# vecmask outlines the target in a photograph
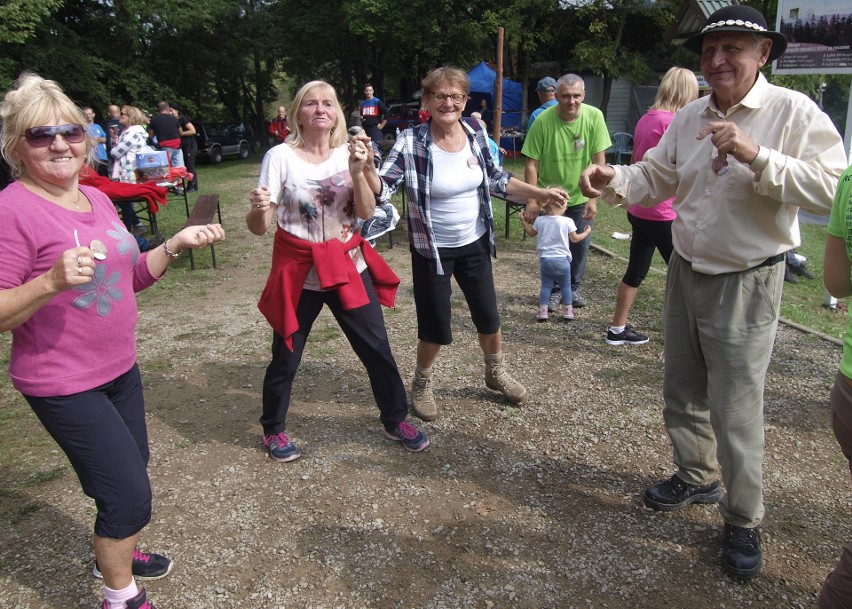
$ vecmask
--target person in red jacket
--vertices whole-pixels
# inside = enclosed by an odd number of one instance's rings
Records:
[[[268,129],[269,134],[273,136],[276,144],[283,143],[290,133],[286,109],[283,105],[278,108],[278,115],[270,121]]]
[[[373,149],[363,132],[347,140],[346,119],[334,89],[327,82],[316,80],[303,85],[293,98],[294,130],[285,143],[271,147],[263,159],[258,186],[250,192],[251,207],[245,219],[250,232],[261,237],[274,227],[275,235],[270,273],[258,307],[273,329],[272,357],[263,381],[262,412],[263,446],[273,460],[284,463],[300,458],[300,448],[287,436],[286,425],[294,382],[311,330],[322,309],[328,306],[367,372],[355,382],[370,384],[385,435],[413,453],[421,451],[430,445],[426,435],[407,420],[408,404],[405,388],[390,346],[380,305],[392,306],[399,280],[381,256],[362,237],[357,226],[358,220],[368,220],[375,214],[376,200],[371,189],[356,187],[355,178],[367,171],[375,172]]]

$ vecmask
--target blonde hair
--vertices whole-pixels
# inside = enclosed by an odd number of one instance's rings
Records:
[[[331,131],[329,145],[335,149],[348,141],[348,135],[345,128],[346,119],[337,97],[335,89],[327,82],[320,80],[315,80],[304,84],[296,94],[291,105],[290,114],[291,118],[290,123],[291,132],[286,141],[297,148],[304,144],[303,130],[300,121],[301,108],[307,95],[317,89],[322,89],[324,93],[330,96],[334,103],[336,123]]]
[[[549,216],[556,215],[561,215],[567,207],[567,201],[561,203],[553,201],[546,203],[539,203],[539,207],[542,213]]]
[[[20,159],[15,153],[25,131],[30,128],[40,126],[56,117],[69,123],[82,125],[84,132],[86,123],[82,112],[78,106],[66,96],[59,85],[55,81],[45,79],[33,73],[26,72],[21,73],[14,87],[7,92],[0,107],[0,153],[8,164],[13,177],[17,179],[23,175],[24,167]],[[92,139],[85,137],[85,164],[91,164],[93,145]]]
[[[468,95],[470,90],[470,80],[467,74],[462,70],[452,67],[440,67],[432,70],[424,77],[421,83],[423,89],[424,95],[432,96],[437,88],[447,82],[458,87],[463,91],[465,95]]]
[[[684,68],[672,67],[666,72],[661,81],[654,103],[650,108],[668,111],[674,113],[698,97],[698,83],[694,73]]]
[[[138,108],[134,106],[129,105],[125,105],[121,107],[121,111],[128,115],[128,121],[131,126],[136,125],[145,125],[145,116],[143,112]]]

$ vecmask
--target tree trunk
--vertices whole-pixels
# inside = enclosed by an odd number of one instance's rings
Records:
[[[613,79],[608,73],[603,80],[603,92],[600,110],[603,114],[605,119],[607,114],[608,104],[610,98]]]

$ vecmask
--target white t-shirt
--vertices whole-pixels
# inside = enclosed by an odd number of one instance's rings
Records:
[[[302,159],[290,145],[285,143],[271,148],[264,157],[258,185],[269,188],[271,202],[276,205],[276,214],[278,226],[295,237],[312,242],[320,242],[335,238],[346,243],[357,230],[351,177],[348,168],[349,154],[347,144],[336,148],[327,161],[319,164],[309,163]],[[367,268],[359,249],[350,251],[359,273]],[[319,283],[313,268],[308,275],[304,287],[308,289],[319,290]]]
[[[576,232],[577,228],[574,222],[571,218],[564,216],[539,215],[533,223],[533,228],[538,232],[537,239],[537,258],[558,258],[567,257],[570,262],[572,260],[569,234]]]
[[[483,179],[482,170],[478,163],[468,163],[474,158],[469,143],[460,152],[449,153],[432,144],[430,150],[432,157],[433,176],[430,197],[430,213],[435,240],[437,247],[460,247],[477,241],[487,230],[480,217],[479,200],[477,189]]]

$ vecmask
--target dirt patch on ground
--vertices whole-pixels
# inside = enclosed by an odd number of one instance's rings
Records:
[[[851,533],[849,523],[849,473],[829,430],[827,399],[841,353],[837,346],[782,326],[767,381],[764,549],[764,576],[750,585],[737,585],[723,575],[718,563],[721,520],[715,507],[695,506],[676,514],[659,514],[641,507],[638,496],[648,484],[671,474],[671,449],[661,418],[662,345],[659,309],[660,279],[652,277],[634,321],[653,341],[642,347],[609,347],[602,339],[624,263],[593,254],[583,292],[590,303],[573,323],[534,323],[537,267],[528,243],[502,243],[495,269],[510,367],[528,386],[532,398],[516,409],[485,388],[483,363],[464,303],[458,295],[454,323],[456,343],[445,350],[436,369],[441,419],[424,426],[433,444],[424,454],[409,454],[383,436],[363,369],[327,311],[318,320],[295,390],[287,431],[303,450],[301,461],[275,464],[260,449],[260,387],[269,352],[270,330],[255,307],[269,264],[271,239],[250,237],[242,227],[243,203],[224,209],[230,239],[217,250],[221,268],[173,276],[141,296],[139,351],[145,384],[152,450],[150,471],[155,491],[155,515],[142,537],[142,547],[167,552],[177,564],[169,578],[146,585],[159,609],[224,608],[433,608],[488,607],[628,608],[809,607]],[[93,561],[90,539],[94,510],[63,458],[29,414],[28,441],[21,444],[21,464],[0,469],[0,608],[99,607],[101,586],[89,574]],[[407,385],[414,366],[415,329],[409,255],[401,232],[386,257],[403,280],[396,309],[386,313],[391,341]],[[26,412],[24,401],[9,398],[2,408]],[[32,463],[44,477],[34,482],[28,471]]]

